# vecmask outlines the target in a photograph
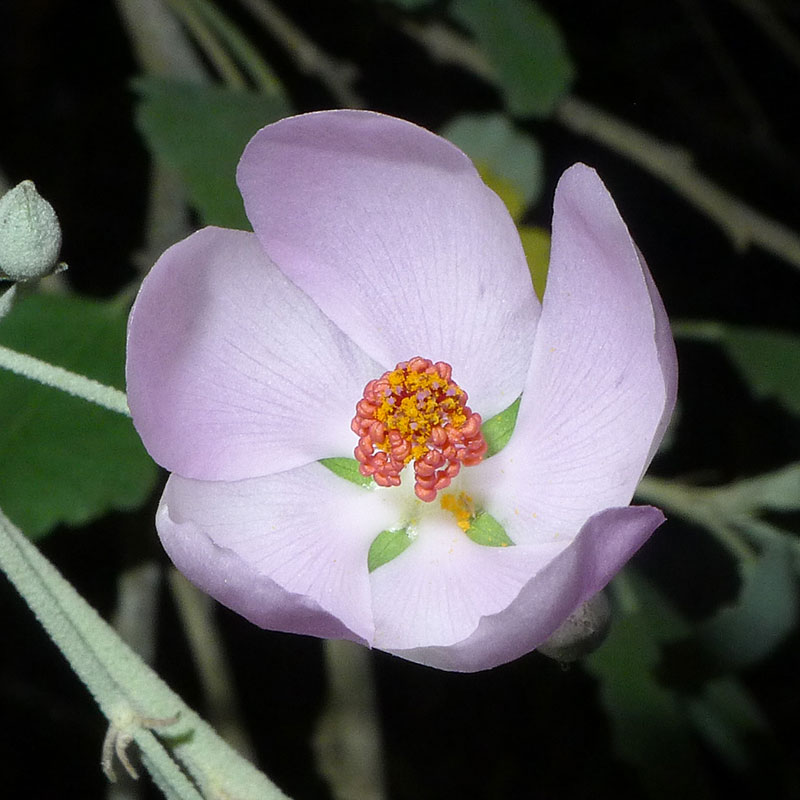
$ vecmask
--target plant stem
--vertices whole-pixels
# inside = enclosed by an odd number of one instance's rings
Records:
[[[323,642],[328,680],[328,696],[326,706],[317,725],[314,738],[314,747],[318,770],[328,780],[334,800],[383,800],[386,796],[383,773],[383,756],[372,665],[372,653],[362,646],[346,640],[331,640]]]
[[[207,595],[201,592],[175,569],[171,568],[168,574],[168,583],[180,617],[183,629],[187,637],[193,659],[203,690],[209,720],[222,738],[243,756],[251,760],[255,759],[255,751],[241,720],[240,710],[231,670],[214,617],[215,602]]]
[[[744,249],[752,243],[800,268],[800,236],[788,227],[760,213],[718,186],[695,169],[689,151],[667,144],[576,97],[566,97],[556,109],[556,119],[572,131],[589,137],[631,160],[666,183],[685,199],[719,225],[729,236],[736,247]]]
[[[96,404],[114,412],[130,417],[130,413],[125,393],[115,388],[28,355],[10,349],[0,345],[0,366],[22,376]]]
[[[735,529],[714,500],[715,489],[700,488],[652,477],[644,477],[636,490],[636,499],[653,504],[707,529],[739,560],[749,561],[754,559],[756,555],[755,551],[739,532]]]

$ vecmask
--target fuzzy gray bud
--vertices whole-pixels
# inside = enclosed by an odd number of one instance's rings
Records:
[[[570,662],[582,658],[595,650],[604,641],[610,627],[611,615],[610,605],[604,593],[601,592],[595,595],[573,612],[551,636],[537,648],[540,653],[561,662]]]
[[[18,281],[25,281],[40,278],[51,273],[56,269],[62,241],[61,230],[58,219],[52,207],[37,191],[33,182],[26,179],[0,198],[0,275]]]

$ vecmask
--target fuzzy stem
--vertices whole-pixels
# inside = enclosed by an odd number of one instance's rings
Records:
[[[22,376],[88,401],[125,416],[131,417],[125,393],[115,388],[28,355],[10,349],[0,345],[0,366]]]

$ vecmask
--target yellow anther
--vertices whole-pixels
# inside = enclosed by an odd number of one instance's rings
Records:
[[[454,515],[458,527],[465,531],[469,530],[475,511],[474,505],[472,497],[464,492],[456,493],[446,493],[441,496],[440,503],[442,509],[448,511]]]

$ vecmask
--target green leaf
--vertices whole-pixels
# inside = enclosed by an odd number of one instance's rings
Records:
[[[510,439],[515,427],[521,398],[519,396],[511,405],[482,424],[481,430],[488,447],[487,457],[493,456],[505,447]]]
[[[410,546],[413,540],[408,534],[407,528],[396,530],[383,530],[371,544],[368,554],[368,571],[372,572],[384,564],[397,557]]]
[[[528,207],[539,198],[543,185],[543,168],[541,152],[535,140],[516,129],[506,116],[499,114],[470,114],[456,117],[441,131],[442,135],[464,151],[474,162],[483,179],[504,201],[515,221],[519,219]]]
[[[544,299],[550,257],[551,237],[547,231],[539,227],[519,226],[519,232],[535,291],[540,301]]]
[[[493,517],[489,513],[484,511],[479,513],[470,523],[469,527],[466,531],[466,535],[475,542],[483,546],[500,547],[514,546],[513,541],[509,538],[502,525]]]
[[[206,224],[243,229],[250,229],[235,181],[236,166],[246,144],[258,129],[291,113],[291,109],[284,97],[149,77],[136,79],[134,87],[141,97],[136,116],[137,125],[153,155],[177,171],[185,182],[190,198]]]
[[[359,471],[359,462],[355,459],[342,457],[320,459],[319,463],[338,476],[359,486],[368,487],[374,483],[371,477],[362,475]]]
[[[45,534],[61,523],[79,526],[112,510],[131,510],[143,504],[155,485],[158,469],[146,453],[130,419],[6,371],[0,369],[0,507],[34,538]],[[0,321],[0,344],[24,352],[117,388],[124,388],[125,341],[127,309],[117,304],[64,295],[33,295],[17,303],[11,313]]]
[[[698,798],[709,796],[707,781],[702,769],[691,723],[684,713],[684,704],[680,695],[658,683],[654,671],[660,657],[662,644],[688,634],[688,627],[648,583],[627,571],[613,585],[619,591],[624,587],[630,599],[625,613],[615,621],[605,644],[583,660],[584,667],[599,681],[601,699],[609,719],[615,748],[620,758],[635,767],[649,797],[670,798],[683,795]]]
[[[674,325],[674,332],[676,336],[697,340],[715,342],[720,345],[758,398],[776,399],[791,412],[800,416],[800,336],[766,329],[709,322],[682,322]]]
[[[783,642],[794,629],[798,620],[798,590],[792,549],[788,543],[777,540],[766,546],[761,556],[756,561],[740,562],[742,582],[739,598],[736,605],[723,609],[700,627],[698,634],[700,643],[710,652],[723,667],[737,669],[751,666],[764,658]]]
[[[687,704],[687,713],[695,728],[709,747],[713,748],[733,769],[744,770],[752,764],[747,739],[754,734],[764,735],[768,733],[768,726],[761,711],[747,690],[738,682],[730,678],[721,678],[708,683],[699,696],[690,698]]]
[[[496,70],[509,110],[518,117],[547,117],[552,114],[558,102],[568,92],[574,77],[574,69],[562,36],[554,20],[536,3],[529,0],[455,0],[451,7],[454,17],[469,30],[483,49]]]
[[[795,463],[776,471],[741,480],[714,490],[713,495],[715,504],[725,509],[728,518],[740,515],[754,515],[763,510],[781,511],[785,512],[800,510],[800,463]]]

